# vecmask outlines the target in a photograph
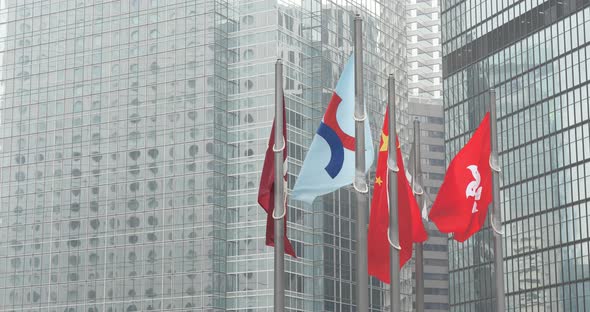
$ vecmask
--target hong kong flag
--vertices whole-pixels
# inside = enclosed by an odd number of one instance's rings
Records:
[[[275,132],[276,131],[275,122],[273,122],[268,146],[266,151],[264,163],[262,171],[258,196],[258,202],[263,209],[267,212],[266,239],[266,246],[274,246],[274,220],[272,216],[274,209],[274,196],[275,198],[274,183],[275,172],[274,163],[274,153],[273,149]],[[283,99],[283,126],[282,131],[285,144],[285,148],[283,149],[284,173],[285,193],[287,189],[287,182],[286,178],[287,168],[287,150],[286,131],[287,133],[285,108]],[[285,252],[291,256],[296,257],[295,252],[287,236],[287,215],[285,212],[284,222],[284,240]],[[279,194],[286,199],[286,194]],[[285,210],[286,212],[287,206],[285,202]]]
[[[390,245],[388,237],[389,221],[389,211],[388,182],[387,178],[388,172],[387,164],[388,152],[388,140],[397,138],[390,138],[387,124],[388,112],[386,113],[381,135],[373,196],[371,204],[370,217],[368,232],[368,273],[386,283],[390,283]],[[400,251],[400,269],[412,256],[412,247],[414,242],[423,242],[428,238],[422,220],[420,210],[406,176],[399,141],[397,140],[396,154],[399,171],[397,175],[398,217],[398,227]]]
[[[444,180],[429,214],[430,220],[435,223],[439,230],[444,233],[453,233],[456,241],[463,242],[481,229],[486,219],[488,208],[492,201],[492,171],[489,163],[491,151],[490,120],[488,112],[468,143],[464,146],[450,163]]]

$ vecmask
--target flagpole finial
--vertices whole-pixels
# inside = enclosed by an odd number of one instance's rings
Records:
[[[278,57],[280,58],[277,58],[276,62],[277,64],[282,63],[282,58]]]
[[[362,20],[361,14],[360,13],[356,13],[355,15],[355,19],[358,20]]]

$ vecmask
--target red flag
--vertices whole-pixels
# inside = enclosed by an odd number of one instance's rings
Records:
[[[486,219],[488,208],[492,200],[492,173],[489,163],[491,151],[489,112],[483,119],[480,125],[466,145],[462,148],[449,165],[445,178],[429,214],[430,220],[435,223],[439,230],[444,233],[454,233],[454,239],[460,242],[464,241],[481,229]]]
[[[273,149],[275,130],[275,119],[272,126],[269,142],[266,152],[261,178],[258,196],[258,202],[263,209],[267,212],[266,241],[266,245],[270,246],[274,246],[274,220],[272,216],[274,209],[274,180],[275,176],[274,159],[274,153]],[[283,98],[283,136],[285,144],[285,147],[283,151],[284,169],[285,191],[287,190],[287,161],[287,147],[286,134],[287,130],[286,121],[285,107]],[[296,257],[295,252],[287,236],[287,214],[285,213],[284,222],[284,238],[285,252],[291,256]],[[284,196],[286,200],[286,194],[281,195]],[[287,207],[285,203],[285,212]]]
[[[381,138],[376,171],[376,177],[373,194],[368,232],[368,273],[386,283],[390,283],[390,246],[388,238],[389,218],[387,173],[388,143],[389,136],[388,127],[388,112],[386,112]],[[397,139],[397,162],[399,169],[397,176],[398,182],[398,224],[399,240],[401,249],[400,254],[400,269],[412,256],[413,242],[423,242],[428,238],[421,217],[420,210],[406,176],[400,147]]]

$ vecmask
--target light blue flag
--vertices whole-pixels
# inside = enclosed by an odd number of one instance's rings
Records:
[[[311,204],[316,197],[336,190],[353,182],[355,175],[355,123],[354,116],[355,94],[355,83],[354,54],[349,59],[341,75],[322,121],[314,137],[291,195],[293,199],[300,200]],[[365,146],[366,172],[370,168],[374,159],[373,143],[368,118],[364,122],[365,130]]]

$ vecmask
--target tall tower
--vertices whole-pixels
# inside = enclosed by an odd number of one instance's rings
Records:
[[[435,199],[444,177],[445,167],[444,142],[444,133],[443,108],[440,104],[427,104],[411,101],[408,109],[411,119],[419,119],[421,128],[421,156],[422,178],[425,195],[426,207],[422,207],[422,214],[424,218]],[[449,311],[448,246],[447,235],[439,232],[435,225],[427,220],[423,220],[428,233],[428,239],[424,244],[424,277],[425,291],[424,304],[425,310],[430,312],[439,311]],[[412,160],[406,162],[410,164]]]
[[[442,103],[442,69],[441,44],[440,1],[436,0],[406,0],[408,60],[407,66],[408,74],[408,109],[411,121],[415,118],[421,120],[421,151],[424,187],[427,195],[427,204],[430,208],[437,194],[445,171],[444,138],[444,129]],[[441,235],[434,225],[426,221],[425,225],[429,234],[429,240],[424,244],[425,272],[425,310],[430,311],[448,311],[448,295],[449,291],[448,270],[448,252],[446,235]]]
[[[440,16],[440,0],[406,0],[407,4],[407,22],[408,68],[408,83],[410,102],[412,103],[419,102],[425,104],[442,105],[442,72]]]
[[[468,1],[445,1],[442,10],[445,135],[447,159],[451,159],[466,142],[484,115],[489,101],[489,90],[494,87],[497,96],[499,151],[502,168],[501,199],[504,221],[504,264],[507,311],[584,311],[590,309],[586,288],[590,283],[588,249],[588,219],[590,215],[588,185],[590,170],[588,79],[586,74],[590,25],[589,1]],[[462,245],[450,240],[449,264],[451,284],[450,302],[452,311],[476,310],[481,311],[496,311],[492,238],[492,231],[488,226]]]
[[[396,0],[385,5],[360,1],[324,1],[222,0],[46,1],[42,2],[8,0],[0,2],[1,99],[0,108],[1,185],[0,191],[0,311],[42,310],[47,311],[272,311],[272,250],[264,245],[265,215],[255,200],[273,113],[273,64],[278,56],[284,60],[289,148],[289,185],[292,186],[343,66],[352,51],[353,14],[360,13],[364,19],[366,100],[374,138],[378,138],[385,107],[387,74],[396,72],[401,103],[407,103],[404,2]],[[287,258],[287,306],[290,311],[352,311],[354,307],[354,211],[350,202],[350,188],[320,198],[311,206],[289,201],[289,233],[299,258]],[[377,312],[384,306],[384,287],[373,281],[371,304]]]
[[[226,224],[228,31],[233,27],[227,11],[228,1],[165,2],[161,1],[60,1],[38,2],[3,0],[2,67],[3,86],[1,109],[2,148],[1,237],[2,289],[0,293],[0,307],[3,311],[38,309],[53,311],[130,311],[193,309],[225,310]]]

